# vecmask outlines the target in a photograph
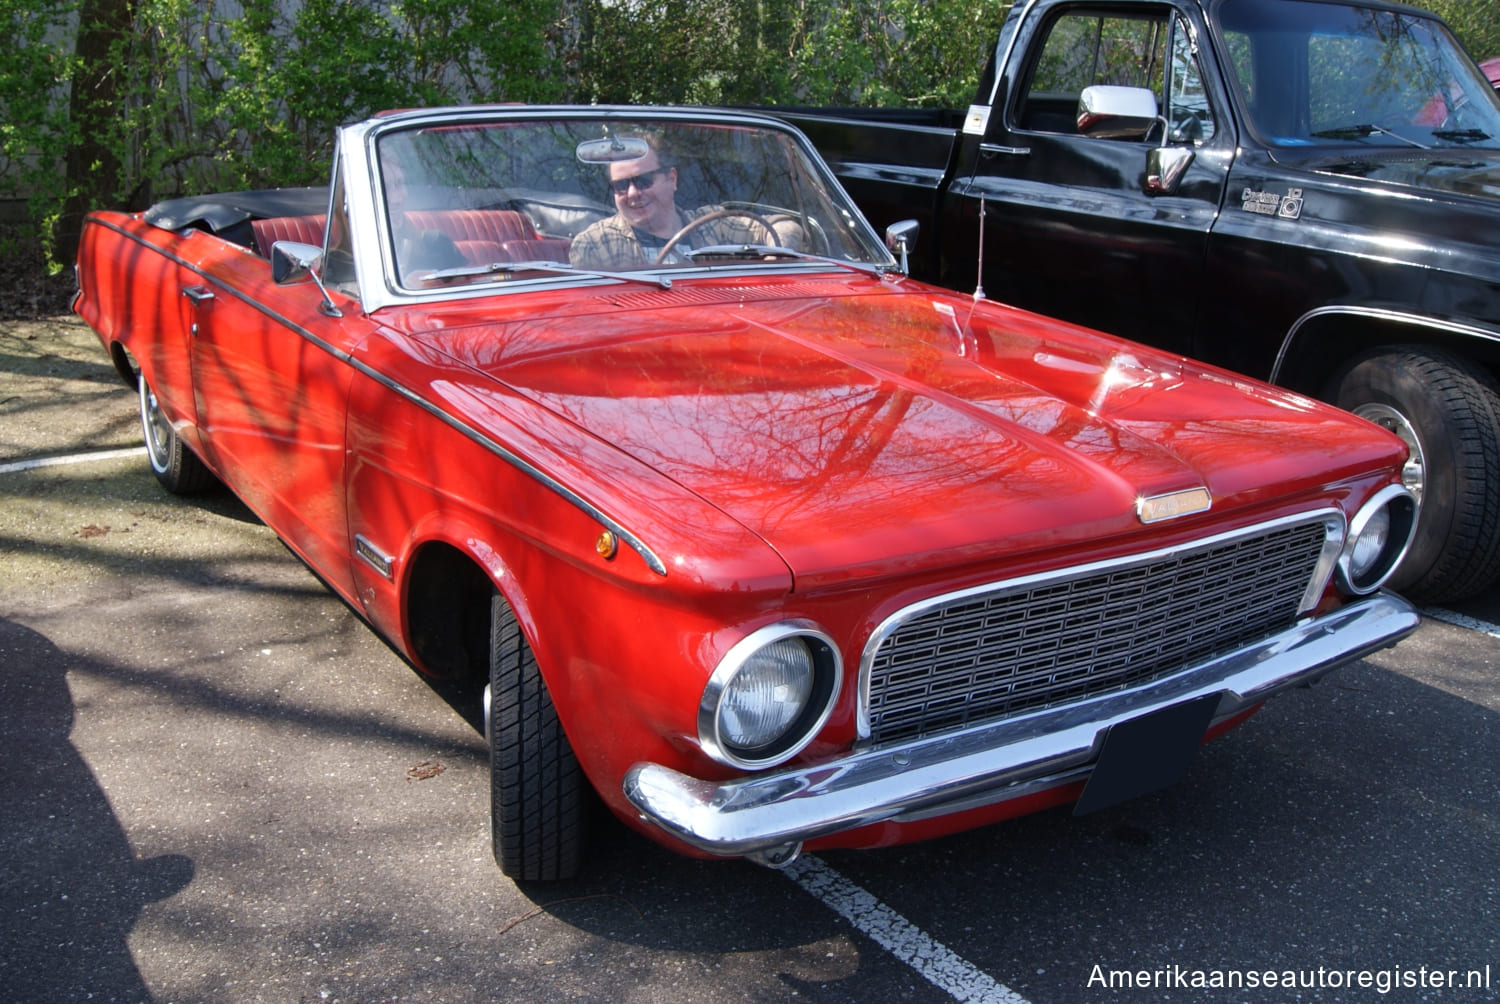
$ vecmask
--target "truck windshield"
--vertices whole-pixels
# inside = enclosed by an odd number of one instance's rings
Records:
[[[1242,0],[1222,6],[1222,29],[1239,94],[1257,133],[1268,144],[1284,147],[1333,145],[1500,148],[1500,104],[1494,91],[1440,22],[1409,12],[1298,0]]]

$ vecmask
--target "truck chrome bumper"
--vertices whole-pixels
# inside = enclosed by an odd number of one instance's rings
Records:
[[[923,818],[1002,802],[1087,776],[1104,735],[1111,726],[1198,698],[1220,695],[1213,722],[1222,721],[1289,688],[1311,682],[1334,669],[1396,643],[1420,625],[1420,615],[1408,602],[1392,594],[1381,593],[1362,599],[1245,648],[1140,687],[967,730],[854,753],[838,760],[719,782],[700,780],[659,764],[639,763],[627,772],[622,790],[643,817],[687,844],[716,856],[779,854],[805,841],[873,823],[900,818]]]

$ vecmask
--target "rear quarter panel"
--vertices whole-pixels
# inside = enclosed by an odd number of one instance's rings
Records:
[[[180,293],[185,284],[180,257],[193,254],[199,242],[197,233],[177,234],[143,224],[123,213],[97,213],[85,220],[76,267],[80,293],[74,310],[95,330],[107,350],[122,345],[156,392],[161,407],[187,445],[202,456],[202,444],[198,434],[187,345],[191,320],[188,302]]]

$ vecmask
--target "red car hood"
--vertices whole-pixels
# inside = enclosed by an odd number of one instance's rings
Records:
[[[1217,509],[1327,484],[1400,454],[1395,440],[1340,412],[1262,385],[1018,311],[933,290],[862,281],[833,291],[874,290],[868,295],[794,296],[787,287],[676,287],[669,291],[611,293],[587,304],[543,306],[523,322],[470,324],[455,316],[411,315],[401,324],[422,341],[505,385],[664,474],[738,521],[773,546],[801,580],[916,567],[937,551],[950,561],[1139,530],[1135,506],[1139,497],[1205,486]]]

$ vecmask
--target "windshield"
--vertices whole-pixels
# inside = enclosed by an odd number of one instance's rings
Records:
[[[1274,146],[1348,145],[1433,148],[1442,147],[1500,148],[1500,101],[1469,58],[1437,20],[1401,12],[1298,0],[1239,0],[1221,6],[1224,37],[1240,95],[1259,137]]]
[[[432,123],[382,130],[374,145],[384,221],[400,288],[417,290],[563,275],[782,266],[824,260],[870,268],[890,265],[889,255],[792,133],[728,120],[632,119],[610,116]]]

